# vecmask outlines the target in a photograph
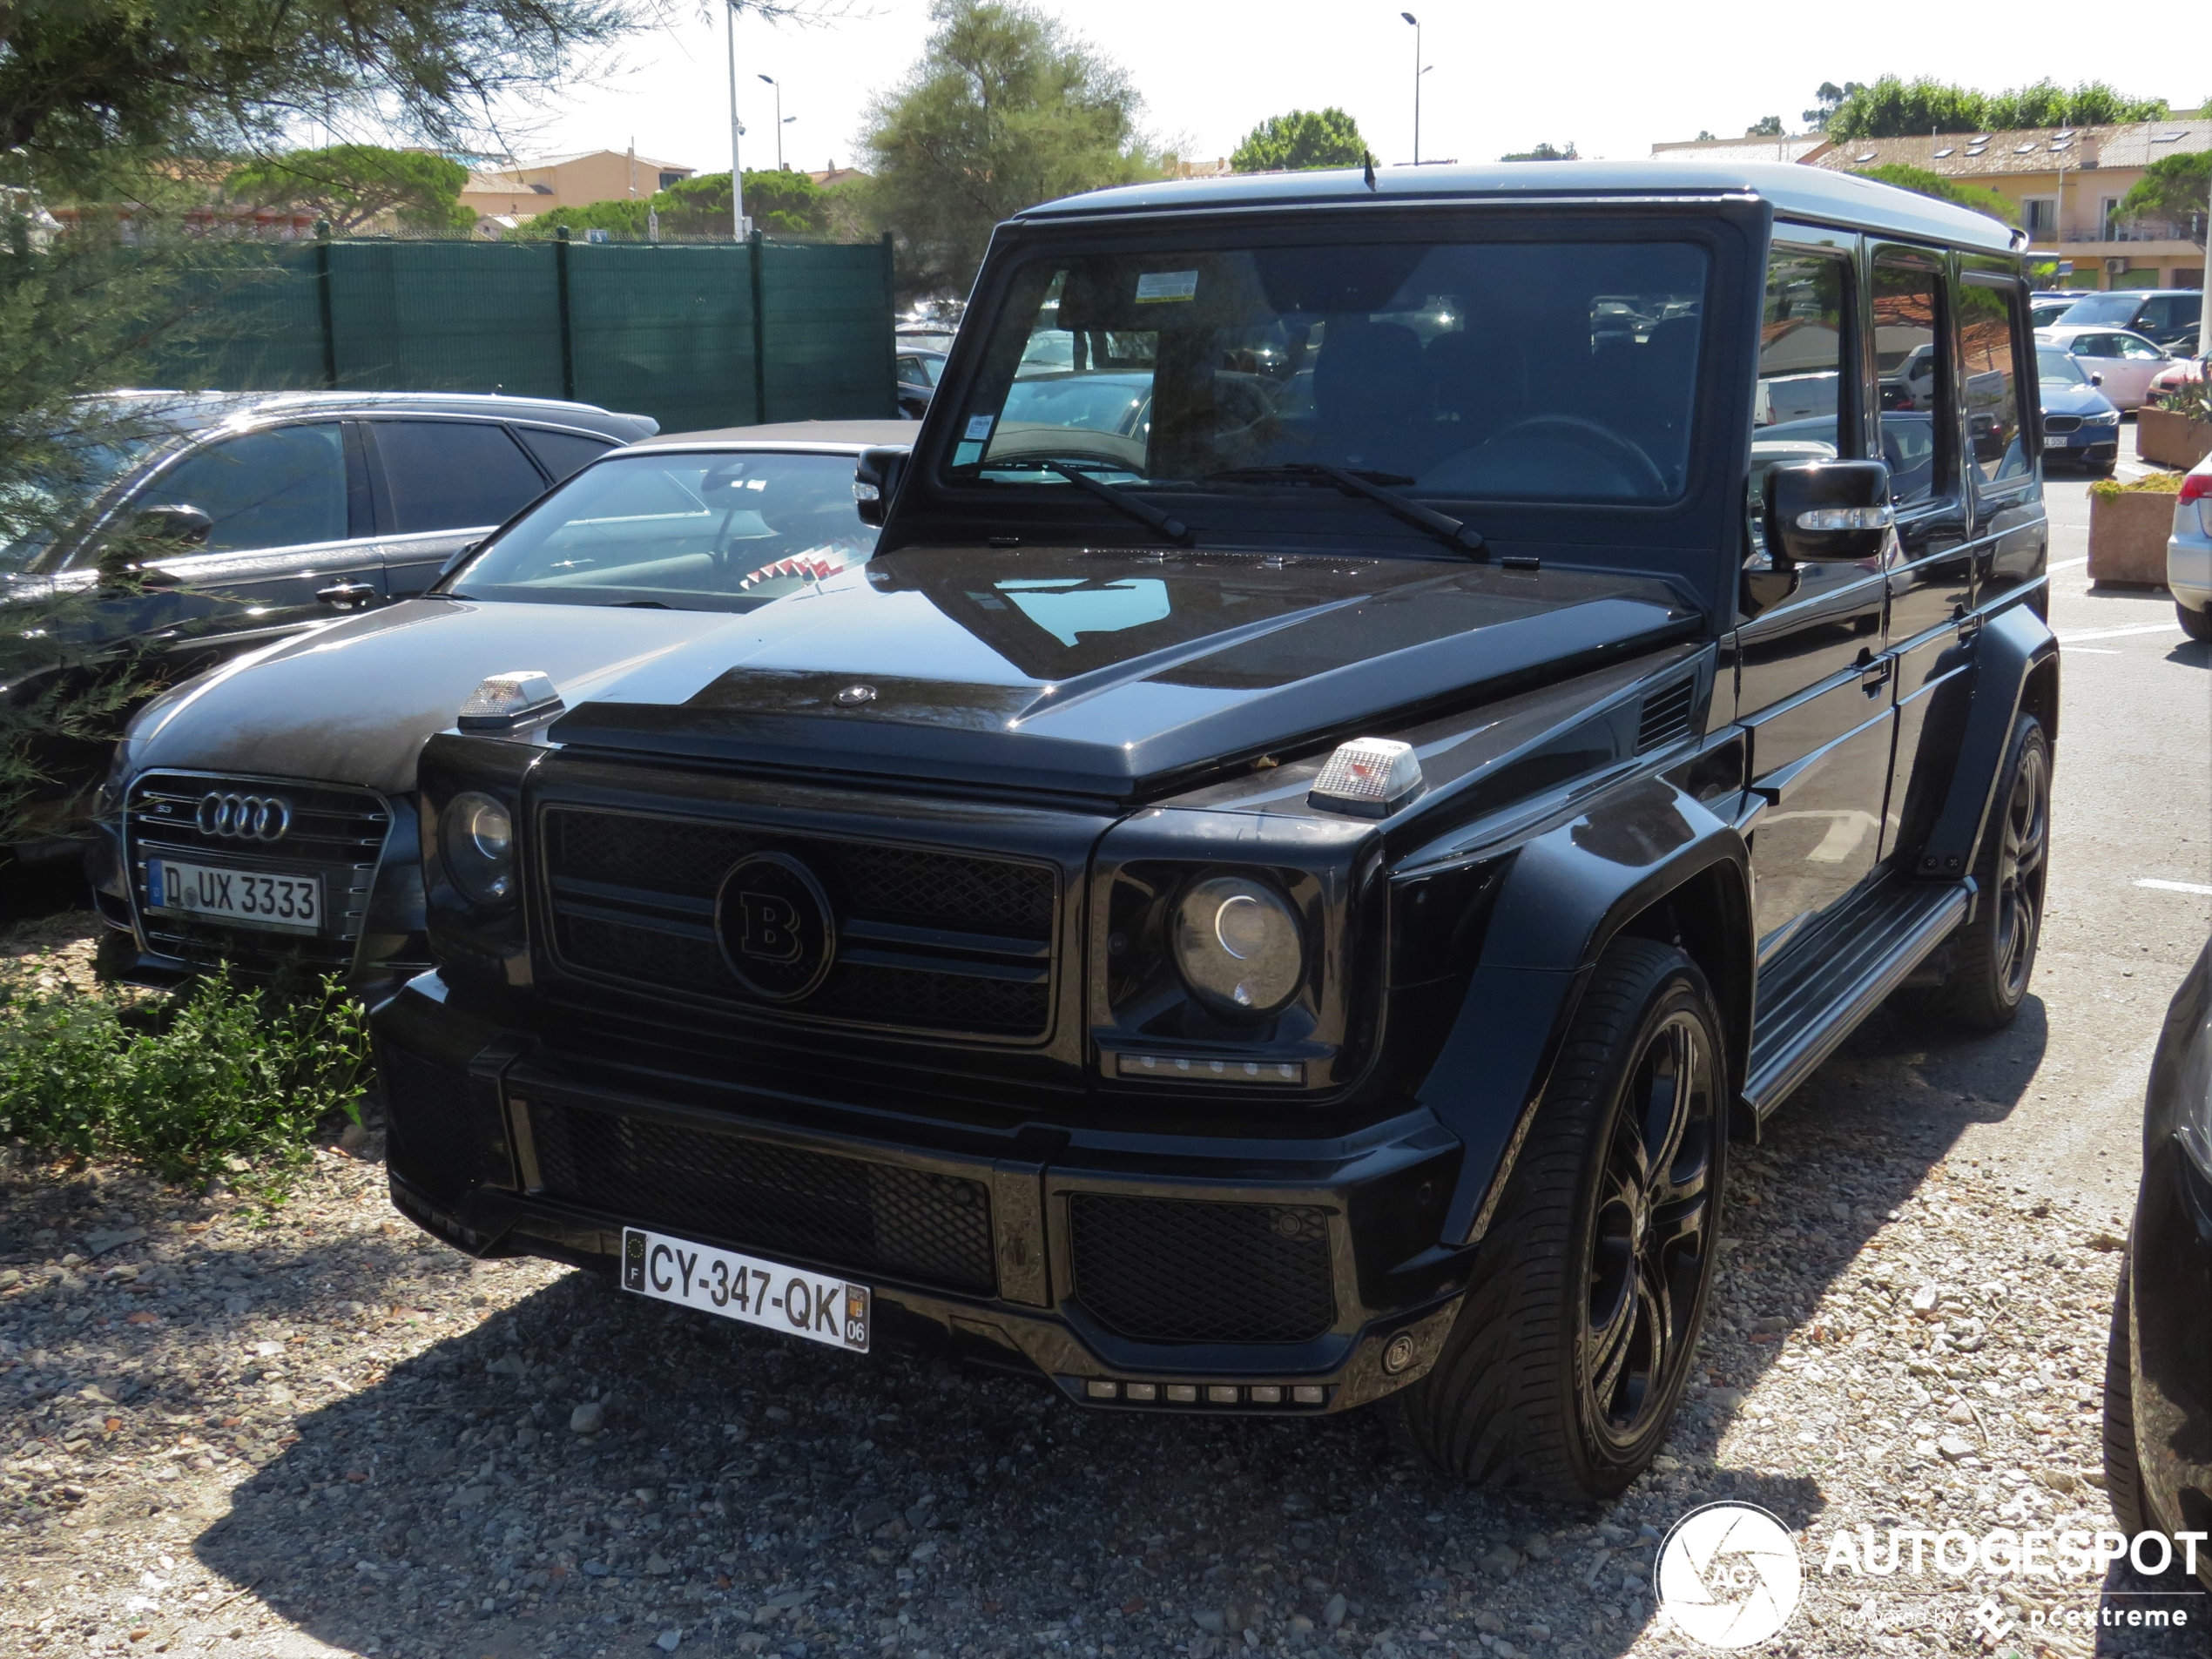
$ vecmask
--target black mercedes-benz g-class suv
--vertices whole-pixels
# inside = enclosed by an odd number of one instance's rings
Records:
[[[1072,1401],[1106,1410],[1321,1414],[1394,1395],[1415,1442],[1446,1469],[1569,1495],[1618,1492],[1654,1455],[1682,1393],[1715,1260],[1727,1154],[1885,997],[1966,1028],[2001,1024],[2022,999],[2038,942],[2057,691],[2027,293],[2008,231],[1985,216],[1818,169],[1567,164],[1288,175],[1136,187],[1045,205],[1001,227],[910,461],[864,456],[858,489],[885,531],[875,560],[669,649],[575,709],[540,675],[488,683],[420,765],[432,973],[377,1013],[396,1204],[459,1249],[600,1265],[632,1291],[855,1351],[905,1334],[1047,1377]],[[1926,407],[1885,408],[1877,361],[1925,345],[1936,364]]]

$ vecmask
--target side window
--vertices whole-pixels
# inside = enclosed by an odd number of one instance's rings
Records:
[[[347,478],[341,424],[327,421],[251,432],[215,443],[184,459],[160,476],[135,505],[192,505],[209,514],[214,525],[205,548],[209,551],[244,551],[340,541],[348,535]]]
[[[530,428],[517,428],[521,440],[557,483],[615,446],[610,441],[576,434]]]
[[[1941,274],[1932,265],[1884,252],[1876,256],[1871,309],[1879,404],[1882,457],[1891,471],[1892,501],[1902,506],[1946,495],[1952,475],[1945,407],[1944,354],[1940,347]]]
[[[2117,337],[2110,334],[2100,334],[2077,336],[2071,348],[2076,355],[2101,359],[2109,359],[2117,355]]]
[[[396,534],[411,534],[496,525],[541,493],[545,487],[538,472],[502,426],[489,422],[402,421],[370,421],[381,462]]]
[[[2118,337],[2121,355],[2128,359],[2141,361],[2155,359],[2163,354],[2147,341],[2124,336]]]
[[[1763,310],[1750,476],[1750,505],[1755,516],[1762,507],[1764,474],[1770,466],[1855,455],[1846,384],[1852,380],[1848,264],[1842,257],[1777,247],[1770,259]]]
[[[2027,335],[2019,294],[2013,287],[1968,279],[1959,290],[1956,347],[1967,450],[1980,482],[1992,482],[2020,476],[2029,470],[2023,435],[2022,386],[2027,378],[2019,372]]]

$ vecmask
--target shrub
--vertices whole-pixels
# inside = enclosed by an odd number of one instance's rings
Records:
[[[250,1165],[243,1184],[273,1195],[306,1157],[315,1130],[337,1115],[358,1118],[355,1099],[368,1071],[368,1042],[363,1011],[332,978],[307,995],[290,997],[209,977],[148,1007],[132,1007],[111,994],[7,987],[0,1008],[0,1135],[35,1155],[134,1159],[167,1180],[203,1180],[238,1160]]]

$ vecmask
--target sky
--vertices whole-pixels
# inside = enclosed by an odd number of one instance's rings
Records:
[[[2097,72],[2126,92],[2192,108],[2212,93],[2212,69],[2189,53],[2083,52],[2076,0],[2023,0],[2011,6],[1842,11],[1724,0],[1671,6],[1590,0],[1526,6],[1439,4],[1422,4],[1420,157],[1475,162],[1546,141],[1594,158],[1644,156],[1655,141],[1737,134],[1768,113],[1797,131],[1821,82],[1927,74],[1993,91],[2049,77],[2067,83]],[[1353,115],[1379,162],[1413,160],[1416,32],[1386,0],[1037,0],[1038,6],[1124,69],[1145,98],[1144,122],[1155,138],[1191,158],[1224,158],[1259,120],[1291,109],[1339,105]],[[635,147],[641,156],[714,172],[729,165],[727,37],[718,3],[673,8],[669,24],[633,37],[622,57],[533,107],[509,105],[502,126],[516,155]],[[853,162],[870,98],[899,84],[920,57],[928,33],[927,0],[847,0],[844,17],[810,25],[739,17],[737,41],[746,168],[776,165],[775,94],[757,75],[781,80],[785,162],[806,170]]]

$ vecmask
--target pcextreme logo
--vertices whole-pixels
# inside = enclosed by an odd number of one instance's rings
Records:
[[[1718,1501],[1689,1512],[1674,1525],[1661,1545],[1654,1573],[1657,1604],[1682,1633],[1700,1646],[1725,1649],[1741,1649],[1763,1642],[1784,1628],[1797,1608],[1802,1590],[1802,1573],[1797,1548],[1788,1529],[1774,1515],[1753,1505]]]

